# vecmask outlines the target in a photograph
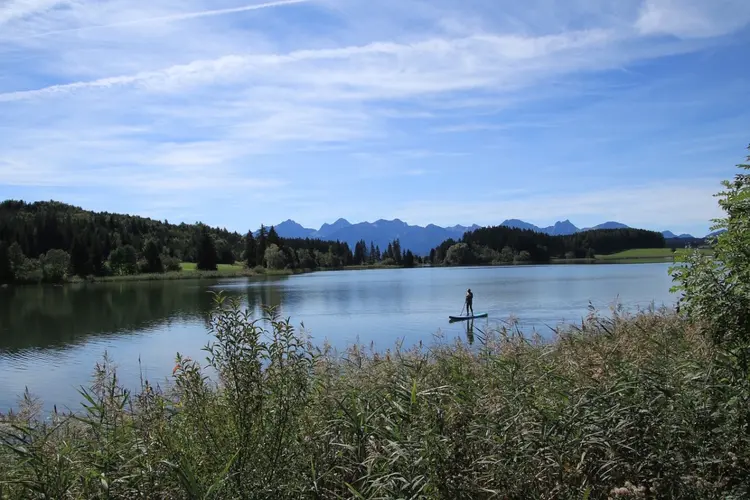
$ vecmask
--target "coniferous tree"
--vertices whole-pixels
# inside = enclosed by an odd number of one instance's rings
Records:
[[[71,257],[71,266],[74,274],[81,277],[85,277],[91,274],[91,267],[89,251],[88,247],[79,234],[74,240],[70,253]]]
[[[14,277],[7,245],[4,241],[0,241],[0,283],[11,283]]]
[[[267,236],[267,246],[273,245],[277,245],[279,247],[283,246],[282,245],[281,240],[276,231],[274,227],[275,226],[271,226]]]
[[[375,247],[373,242],[371,240],[370,247],[369,258],[369,262],[372,264],[379,260]]]
[[[252,232],[249,230],[245,238],[245,258],[248,268],[254,268],[257,264],[257,244]]]
[[[199,270],[212,271],[216,271],[218,258],[215,242],[212,236],[206,226],[202,226],[200,236],[199,245],[197,251],[197,267]]]
[[[267,233],[264,226],[262,224],[259,232],[256,250],[256,265],[264,266],[265,251],[268,245],[267,237]]]
[[[403,263],[404,267],[410,268],[415,266],[415,258],[411,250],[407,250],[404,256]]]
[[[154,239],[147,239],[143,252],[146,263],[146,267],[145,271],[148,273],[160,273],[164,271],[162,260],[158,245]]]
[[[355,248],[353,257],[353,261],[355,265],[363,265],[366,261],[366,247],[363,241],[359,241],[355,244]]]
[[[395,239],[393,243],[392,250],[392,257],[396,262],[397,264],[401,264],[403,259],[402,257],[402,253],[399,239]]]

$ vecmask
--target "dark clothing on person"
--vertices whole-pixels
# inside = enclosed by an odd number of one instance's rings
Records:
[[[469,289],[466,294],[465,304],[466,308],[467,316],[469,313],[470,310],[472,315],[474,314],[473,307],[473,294],[470,289]]]

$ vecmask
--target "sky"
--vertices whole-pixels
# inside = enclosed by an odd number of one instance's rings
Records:
[[[745,159],[750,138],[750,68],[746,62],[750,33],[750,2],[743,0],[296,0],[245,3],[240,0],[0,0],[0,199],[57,200],[96,210],[136,214],[174,222],[203,222],[241,232],[291,219],[311,228],[343,217],[353,222],[398,218],[413,225],[496,224],[513,217],[544,226],[567,218],[581,228],[613,219],[634,227],[705,235],[720,211],[715,195]]]

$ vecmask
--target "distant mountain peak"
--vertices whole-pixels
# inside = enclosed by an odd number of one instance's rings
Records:
[[[473,231],[482,227],[478,225],[465,226],[458,224],[446,227],[430,224],[425,226],[411,225],[398,218],[388,220],[381,218],[371,222],[361,222],[353,224],[344,218],[339,218],[335,222],[323,224],[319,230],[309,229],[290,219],[276,226],[277,233],[284,238],[310,238],[338,240],[347,243],[352,247],[359,241],[364,240],[367,244],[371,242],[383,249],[396,238],[400,240],[402,249],[408,249],[418,255],[426,255],[432,249],[449,239],[458,240],[467,232]],[[630,228],[626,224],[614,221],[608,221],[593,227],[580,229],[567,218],[546,227],[540,227],[519,219],[508,219],[499,224],[503,226],[543,233],[553,236],[571,235],[579,232],[600,229],[613,229]],[[669,231],[663,231],[665,238],[691,238],[691,235],[684,234],[677,236]]]

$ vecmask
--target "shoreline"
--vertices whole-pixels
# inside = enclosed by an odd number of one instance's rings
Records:
[[[234,269],[220,269],[216,271],[184,270],[161,273],[90,277],[84,278],[74,276],[60,283],[28,283],[0,284],[0,289],[23,286],[57,286],[104,283],[117,283],[163,281],[179,281],[217,279],[250,278],[278,277],[311,274],[319,272],[394,270],[399,269],[410,269],[405,267],[396,265],[353,265],[339,268],[293,269],[265,269],[260,272],[255,269],[240,268]],[[503,263],[462,265],[454,266],[423,264],[414,265],[413,269],[422,268],[503,267],[550,265],[580,265],[676,263],[674,256],[666,257],[647,256],[640,257],[577,259],[566,259],[554,258],[547,262],[513,262]]]

